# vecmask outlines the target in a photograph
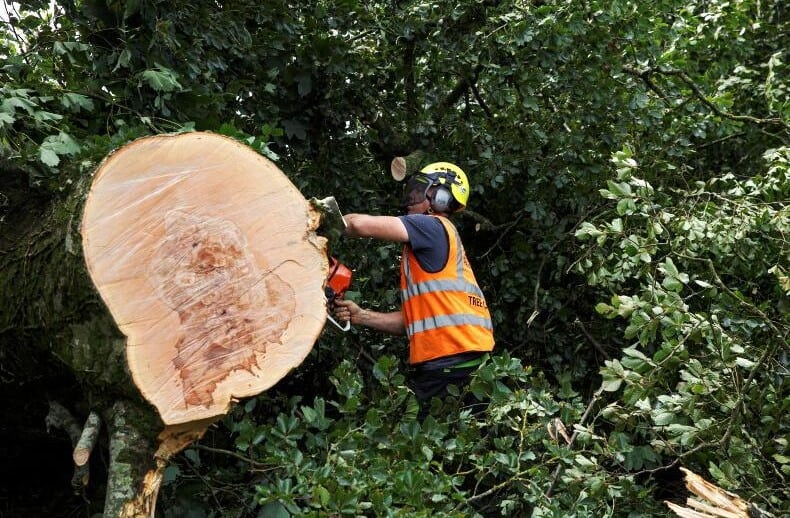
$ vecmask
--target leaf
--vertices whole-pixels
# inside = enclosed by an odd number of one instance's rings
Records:
[[[112,69],[113,73],[117,71],[120,68],[128,68],[131,60],[131,53],[128,49],[124,49],[120,54],[117,61],[116,66]]]
[[[580,238],[578,239],[583,240],[589,237],[596,237],[604,233],[592,224],[588,222],[583,222],[580,227],[575,233],[575,237]]]
[[[15,118],[10,114],[6,112],[0,112],[0,128],[1,128],[6,125],[11,125],[15,122]]]
[[[656,426],[663,426],[668,425],[676,420],[676,416],[675,413],[666,411],[659,411],[653,415],[653,421]]]
[[[263,505],[261,509],[258,511],[257,518],[289,518],[292,516],[283,504],[277,501],[273,502],[269,502]]]
[[[180,474],[180,470],[179,466],[171,464],[165,470],[163,475],[162,484],[166,485],[176,480]]]
[[[312,79],[310,74],[303,74],[299,76],[298,87],[298,92],[301,98],[303,97],[311,92],[312,88]]]
[[[602,302],[598,303],[595,307],[595,311],[599,314],[604,315],[610,314],[609,313],[614,309],[609,305]]]
[[[318,414],[315,410],[309,407],[305,406],[302,407],[302,412],[304,416],[306,422],[311,424],[312,423],[316,420]]]
[[[197,450],[193,448],[189,448],[184,451],[184,456],[192,462],[195,466],[199,467],[201,464],[201,460],[199,454]]]
[[[303,141],[306,137],[306,126],[301,122],[297,120],[293,119],[288,119],[281,122],[288,137],[295,137]]]
[[[43,147],[39,147],[39,157],[42,162],[51,167],[55,167],[59,164],[60,160],[59,156],[55,152],[50,149]]]
[[[579,454],[575,456],[574,461],[577,464],[584,467],[592,467],[596,466],[595,460],[584,456],[584,455]]]
[[[621,385],[623,380],[618,378],[604,379],[601,386],[604,391],[611,392],[617,391]]]
[[[677,292],[681,291],[684,285],[677,279],[673,277],[666,277],[662,282],[663,287],[670,291]]]
[[[184,89],[177,80],[178,76],[176,72],[170,69],[157,64],[155,69],[150,69],[143,71],[140,75],[143,80],[154,90],[158,92],[171,92]]]
[[[428,446],[424,445],[421,447],[421,451],[428,461],[431,461],[433,458],[433,452]]]
[[[672,423],[667,426],[667,430],[674,435],[679,435],[691,432],[697,431],[696,427],[681,424],[677,423]]]
[[[667,257],[665,261],[661,267],[661,269],[665,275],[673,277],[677,277],[679,272],[678,272],[677,268],[671,258]]]
[[[628,183],[620,183],[609,180],[608,179],[607,184],[608,191],[612,193],[617,199],[621,198],[628,197],[632,196],[631,188]]]
[[[92,111],[94,108],[94,103],[88,96],[76,93],[70,92],[62,95],[60,100],[64,108],[76,113],[82,110],[87,111]]]
[[[17,108],[23,109],[23,110],[32,115],[37,105],[29,100],[29,98],[25,92],[14,91],[20,95],[7,98],[3,100],[2,105],[0,105],[0,110],[7,113],[14,113]]]
[[[38,110],[33,113],[33,118],[38,122],[46,122],[57,121],[63,119],[62,115],[42,110]]]
[[[320,503],[321,507],[326,507],[330,503],[331,499],[331,495],[329,491],[322,485],[318,485],[314,490],[313,494],[315,499]]]
[[[755,362],[743,357],[738,357],[735,361],[736,365],[747,369],[751,369],[755,364]]]
[[[64,132],[60,132],[58,135],[51,135],[44,140],[39,148],[39,157],[42,162],[49,166],[54,167],[58,165],[60,161],[60,156],[65,155],[72,156],[79,152],[81,148],[71,136]]]

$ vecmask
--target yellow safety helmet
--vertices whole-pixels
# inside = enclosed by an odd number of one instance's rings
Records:
[[[454,212],[462,210],[466,207],[469,197],[470,189],[467,177],[463,170],[456,165],[448,162],[435,162],[424,167],[414,175],[422,181],[426,181],[431,186],[442,186],[446,188],[436,191],[432,200],[432,205],[435,210],[442,212]],[[452,207],[450,196],[457,204]]]

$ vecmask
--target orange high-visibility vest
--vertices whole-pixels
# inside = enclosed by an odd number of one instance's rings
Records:
[[[434,273],[425,272],[422,268],[408,245],[404,246],[401,264],[401,292],[403,317],[410,345],[410,363],[414,364],[455,354],[474,351],[490,351],[494,348],[493,326],[484,296],[478,285],[467,259],[457,231],[452,223],[444,217],[435,216],[444,226],[449,237],[449,251],[447,263],[441,271]]]

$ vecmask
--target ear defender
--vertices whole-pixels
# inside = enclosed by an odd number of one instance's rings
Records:
[[[449,212],[450,204],[453,198],[452,194],[448,188],[444,186],[439,186],[436,190],[431,201],[431,206],[434,211],[439,212]]]

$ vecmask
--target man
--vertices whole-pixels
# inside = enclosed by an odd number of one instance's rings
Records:
[[[448,219],[449,215],[465,208],[469,195],[469,185],[465,173],[456,165],[444,161],[430,164],[408,178],[405,184],[402,205],[405,215],[399,217],[346,214],[346,235],[353,237],[368,237],[404,243],[401,261],[401,310],[387,313],[362,309],[352,301],[337,300],[335,314],[340,320],[394,334],[407,334],[409,341],[409,361],[414,373],[409,382],[420,404],[420,421],[427,415],[431,398],[444,395],[449,384],[464,385],[482,360],[483,355],[494,348],[493,328],[486,302],[467,259],[457,230]]]

